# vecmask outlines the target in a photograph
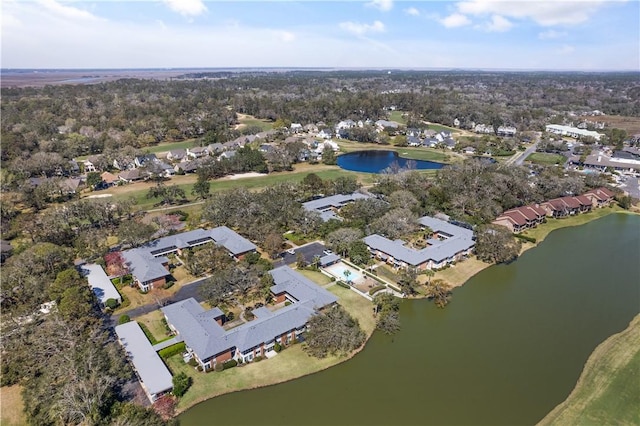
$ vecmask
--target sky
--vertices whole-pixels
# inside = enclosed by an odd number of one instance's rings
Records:
[[[514,0],[414,1],[387,0],[339,1],[272,1],[140,0],[136,1],[1,0],[1,68],[165,68],[292,67],[349,68],[568,70],[599,71],[640,71],[640,0]]]

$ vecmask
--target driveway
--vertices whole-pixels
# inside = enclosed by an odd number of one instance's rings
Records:
[[[315,256],[325,256],[324,251],[327,248],[322,244],[318,242],[314,242],[294,249],[294,255],[287,252],[281,253],[278,261],[274,262],[274,267],[285,265],[290,265],[296,263],[298,253],[301,253],[307,263],[312,262]]]

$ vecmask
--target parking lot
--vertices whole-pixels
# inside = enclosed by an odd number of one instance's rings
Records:
[[[279,260],[275,262],[274,266],[287,265],[295,263],[297,259],[298,253],[301,253],[307,263],[312,262],[315,256],[323,257],[325,255],[324,251],[328,249],[322,244],[317,242],[315,242],[281,253],[279,257]]]

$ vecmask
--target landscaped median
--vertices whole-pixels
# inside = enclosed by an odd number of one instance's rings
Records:
[[[276,356],[270,359],[251,363],[217,372],[204,373],[196,371],[193,366],[185,364],[180,354],[168,358],[166,362],[173,375],[183,372],[193,378],[193,383],[184,396],[180,398],[177,407],[177,413],[182,412],[200,402],[226,393],[266,386],[287,381],[320,371],[347,360],[357,353],[362,347],[347,356],[329,356],[322,359],[315,358],[304,352],[302,344],[295,344],[284,349]],[[348,289],[344,289],[336,285],[332,285],[327,289],[339,298],[338,302],[352,316],[357,319],[367,338],[371,336],[375,328],[375,322],[371,303]]]

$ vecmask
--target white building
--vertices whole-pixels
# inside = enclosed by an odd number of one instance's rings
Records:
[[[593,137],[598,142],[603,135],[597,132],[584,129],[581,129],[574,127],[562,125],[551,124],[546,126],[546,131],[550,133],[558,134],[562,136],[566,136],[578,139],[582,137]]]

